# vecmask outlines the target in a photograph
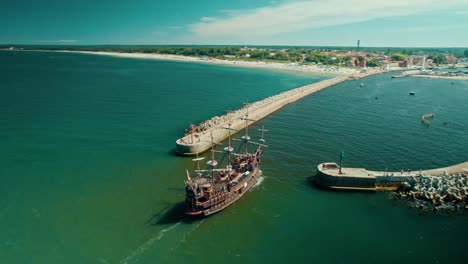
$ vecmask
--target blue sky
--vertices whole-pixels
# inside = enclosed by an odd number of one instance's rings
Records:
[[[221,44],[244,45],[321,45],[354,46],[359,38],[362,46],[437,47],[468,47],[468,0],[299,0],[242,0],[230,1],[208,0],[186,1],[178,0],[135,0],[131,1],[103,0],[60,1],[56,0],[3,0],[0,6],[0,43],[29,44],[71,44],[75,45],[98,44]]]

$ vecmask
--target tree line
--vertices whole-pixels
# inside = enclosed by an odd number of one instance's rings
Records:
[[[407,59],[409,55],[429,55],[428,58],[433,60],[436,64],[442,64],[446,63],[445,54],[451,54],[457,57],[468,57],[468,50],[456,48],[435,48],[431,49],[423,48],[361,48],[360,51],[367,52],[365,56],[352,57],[351,55],[343,55],[344,52],[356,50],[354,48],[338,47],[304,47],[258,46],[247,48],[240,46],[187,46],[183,45],[175,46],[141,45],[143,46],[130,45],[29,45],[17,45],[16,48],[31,50],[63,50],[117,52],[126,53],[172,54],[176,55],[208,57],[227,59],[234,59],[241,58],[245,60],[265,60],[289,62],[300,62],[330,65],[341,65],[353,60],[357,64],[365,59],[368,67],[382,66],[382,62],[375,58],[383,55],[388,56],[397,61],[403,61]],[[0,48],[8,48],[12,45],[0,45]]]

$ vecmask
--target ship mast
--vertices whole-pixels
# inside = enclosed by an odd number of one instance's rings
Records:
[[[231,145],[231,131],[238,131],[235,129],[231,128],[232,125],[231,120],[229,120],[228,127],[223,127],[223,129],[227,129],[228,131],[228,146],[224,148],[224,152],[228,154],[228,166],[227,164],[228,175],[230,175],[231,171],[231,154],[233,151],[234,150],[232,146]]]
[[[245,143],[245,154],[249,153],[248,152],[248,145],[250,138],[250,136],[248,134],[248,121],[254,121],[256,120],[249,119],[248,116],[248,107],[246,113],[245,118],[239,118],[246,121],[245,131],[245,135],[241,137],[242,141],[246,142]]]
[[[211,156],[211,160],[207,162],[207,163],[211,170],[211,177],[213,180],[214,176],[214,168],[217,164],[217,162],[214,158],[214,152],[215,154],[214,145],[218,143],[214,142],[213,136],[213,132],[211,130],[211,150],[212,154]]]
[[[197,175],[197,177],[199,177],[203,174],[201,174],[200,163],[200,161],[206,158],[204,157],[199,158],[198,153],[197,151],[196,156],[196,158],[191,160],[194,161],[195,161],[197,165],[197,171],[196,169]]]
[[[264,127],[263,125],[261,129],[259,129],[257,130],[262,132],[261,135],[261,139],[259,139],[260,142],[265,143],[264,134],[264,132],[268,132],[268,130],[265,130]]]

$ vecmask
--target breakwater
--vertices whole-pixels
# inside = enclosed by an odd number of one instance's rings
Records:
[[[369,171],[363,168],[341,168],[335,163],[322,163],[317,166],[317,173],[315,179],[315,183],[320,187],[329,189],[371,191],[381,190],[394,191],[393,196],[394,198],[407,201],[411,207],[423,210],[431,210],[436,211],[440,210],[453,211],[468,209],[468,162],[463,163],[443,168],[421,171],[418,172],[404,171],[397,172]]]
[[[447,167],[437,169],[413,171],[409,170],[407,171],[401,170],[400,172],[378,171],[369,171],[363,168],[341,168],[338,164],[330,162],[322,163],[317,166],[317,172],[315,182],[318,186],[331,189],[364,190],[369,190],[373,191],[378,190],[395,190],[401,187],[404,182],[411,182],[413,179],[429,175],[435,177],[442,177],[442,176],[459,174],[468,175],[468,162],[462,163]]]
[[[382,72],[376,70],[349,76],[341,76],[300,87],[272,96],[266,98],[262,100],[246,105],[235,111],[222,116],[216,116],[196,126],[190,126],[190,132],[180,139],[176,140],[176,152],[183,155],[194,155],[208,150],[211,146],[211,135],[214,141],[221,141],[229,136],[229,133],[233,134],[242,129],[246,127],[246,122],[240,118],[244,117],[248,114],[249,119],[257,121],[262,119],[285,106],[309,95],[335,85],[351,79],[361,79]],[[232,130],[223,129],[223,127],[227,127],[230,122]]]
[[[403,182],[397,192],[395,192],[394,197],[398,199],[402,199],[408,201],[412,207],[424,210],[432,210],[436,211],[441,210],[446,210],[453,211],[457,210],[468,209],[468,171],[467,173],[445,174],[441,176],[422,175],[418,178],[412,177],[407,181]]]

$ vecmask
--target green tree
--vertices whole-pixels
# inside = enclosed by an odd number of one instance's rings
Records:
[[[349,55],[347,55],[343,57],[343,61],[346,62],[352,60],[353,57]]]
[[[282,61],[286,61],[288,60],[288,56],[285,53],[281,52],[280,53],[276,53],[273,57],[273,59]]]
[[[407,56],[403,55],[405,54],[399,53],[393,53],[391,56],[392,59],[398,61],[403,61],[407,59]]]
[[[374,59],[369,61],[368,60],[367,65],[369,67],[378,67],[383,65],[382,62]]]
[[[325,64],[329,64],[333,63],[329,55],[316,51],[311,51],[307,56],[306,60],[309,62],[321,63]]]
[[[255,50],[250,52],[250,58],[255,59],[259,59],[261,60],[266,58],[269,54],[267,52],[258,50]]]
[[[289,60],[292,61],[300,61],[302,57],[302,55],[300,51],[295,49],[291,49],[293,50],[289,50]]]
[[[335,62],[335,64],[340,64],[344,62],[344,58],[342,57],[336,57]]]
[[[445,56],[441,54],[434,56],[430,56],[434,62],[434,63],[439,64],[443,64],[447,63],[447,60]]]

